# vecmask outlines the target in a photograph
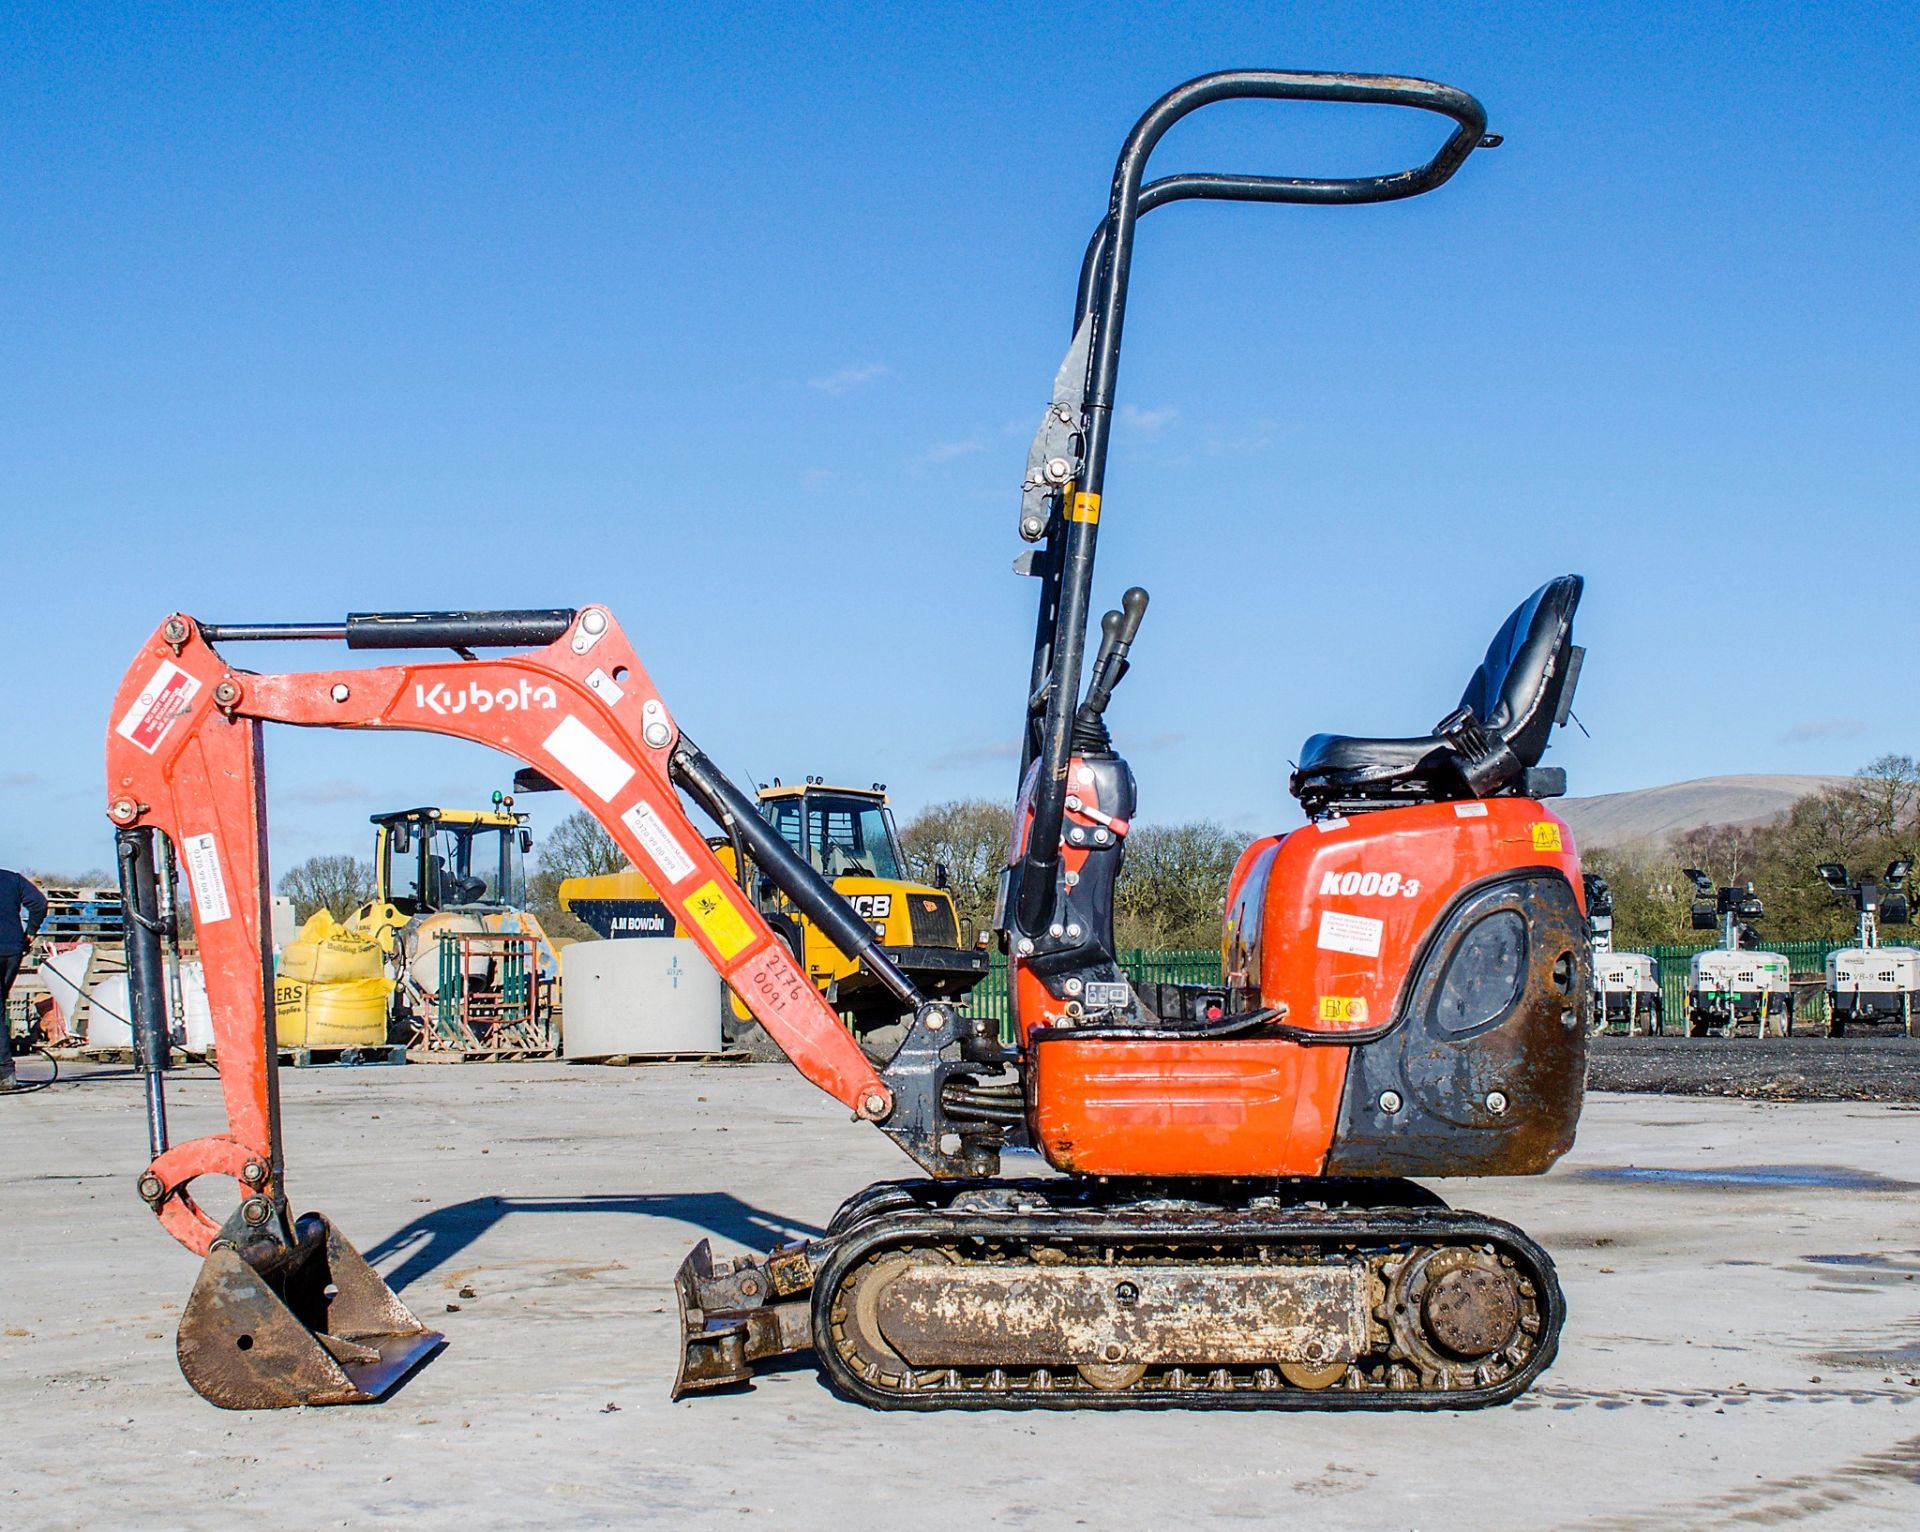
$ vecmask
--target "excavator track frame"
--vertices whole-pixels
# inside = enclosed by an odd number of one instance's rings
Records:
[[[1051,1204],[1058,1182],[1000,1182],[989,1193],[1001,1208],[969,1208],[965,1192],[942,1208],[878,1198],[852,1217],[816,1269],[811,1304],[814,1348],[822,1371],[839,1393],[866,1406],[883,1410],[1183,1408],[1353,1410],[1453,1410],[1501,1405],[1522,1393],[1555,1358],[1565,1315],[1564,1299],[1550,1256],[1520,1230],[1498,1219],[1448,1208],[1409,1183],[1385,1182],[1366,1188],[1364,1205],[1322,1200],[1333,1194],[1324,1183],[1300,1182],[1294,1191],[1315,1201],[1290,1203],[1269,1188],[1211,1208],[1185,1195],[1083,1206]],[[1137,1266],[1159,1266],[1188,1279],[1255,1265],[1278,1276],[1310,1268],[1358,1264],[1368,1289],[1368,1349],[1335,1375],[1296,1356],[1224,1366],[1093,1356],[1080,1365],[1010,1367],[987,1363],[907,1368],[905,1387],[871,1364],[871,1336],[854,1333],[880,1301],[855,1294],[860,1276],[901,1256],[930,1258],[952,1276],[984,1262],[1020,1266],[1027,1286],[1050,1272],[1114,1271],[1123,1286]],[[1447,1359],[1420,1330],[1418,1295],[1406,1293],[1402,1277],[1452,1251],[1509,1271],[1519,1309],[1512,1338],[1485,1358]],[[1020,1249],[1053,1252],[1045,1262],[1008,1254]],[[1205,1259],[1169,1258],[1169,1252],[1202,1249]],[[1407,1206],[1376,1200],[1405,1193]]]

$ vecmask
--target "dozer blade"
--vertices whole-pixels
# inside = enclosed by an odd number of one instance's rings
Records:
[[[219,1245],[208,1255],[183,1313],[176,1347],[183,1374],[200,1396],[225,1409],[260,1409],[367,1402],[381,1397],[444,1344],[444,1336],[423,1326],[325,1217],[310,1213],[300,1219],[292,1248],[266,1241],[242,1251]]]
[[[680,1358],[671,1397],[749,1382],[754,1361],[804,1350],[812,1345],[810,1304],[804,1295],[811,1279],[804,1257],[795,1258],[796,1245],[770,1258],[734,1257],[715,1264],[709,1241],[701,1239],[683,1261],[674,1278],[681,1326]]]

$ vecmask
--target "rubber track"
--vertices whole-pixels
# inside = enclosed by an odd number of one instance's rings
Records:
[[[1500,1220],[1442,1206],[1385,1208],[1228,1208],[1210,1212],[1165,1212],[1125,1205],[1107,1209],[1007,1213],[902,1208],[890,1197],[863,1218],[850,1204],[845,1228],[814,1282],[812,1317],[818,1361],[835,1390],[875,1409],[1076,1409],[1187,1408],[1351,1410],[1456,1410],[1500,1405],[1523,1393],[1554,1359],[1565,1316],[1564,1300],[1550,1256],[1520,1230]],[[972,1386],[898,1390],[873,1386],[853,1369],[833,1341],[833,1302],[840,1287],[866,1258],[888,1248],[947,1248],[976,1237],[992,1242],[1190,1245],[1248,1244],[1363,1245],[1373,1255],[1434,1245],[1489,1244],[1514,1260],[1516,1275],[1533,1282],[1541,1324],[1533,1352],[1518,1370],[1490,1386],[1471,1388],[1210,1388],[1202,1375],[1193,1387],[1171,1389],[1146,1383],[1122,1390],[1104,1391],[1078,1385],[1054,1389]],[[1036,1191],[1061,1189],[1058,1183],[1026,1183]],[[906,1182],[901,1191],[918,1192],[922,1188]]]

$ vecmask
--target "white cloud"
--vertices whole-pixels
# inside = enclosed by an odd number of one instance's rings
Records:
[[[1848,718],[1829,718],[1803,721],[1793,724],[1780,735],[1780,742],[1791,744],[1858,737],[1866,731],[1866,724],[1860,720]]]
[[[924,455],[924,461],[928,463],[938,463],[977,453],[985,450],[985,443],[977,438],[970,438],[965,440],[938,444],[930,448]]]
[[[939,771],[988,764],[1019,759],[1021,747],[1016,739],[973,746],[956,747],[932,759],[928,764],[930,770]]]
[[[872,381],[888,372],[886,365],[877,362],[863,365],[844,368],[809,380],[808,386],[816,391],[835,396],[843,394]]]
[[[1129,430],[1148,436],[1156,435],[1177,417],[1178,411],[1172,407],[1153,409],[1144,409],[1132,404],[1121,404],[1118,413],[1119,423]]]

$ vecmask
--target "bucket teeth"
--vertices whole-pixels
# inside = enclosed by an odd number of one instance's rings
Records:
[[[182,1317],[176,1349],[183,1373],[198,1393],[221,1408],[251,1409],[366,1402],[386,1394],[444,1343],[444,1337],[421,1324],[347,1240],[322,1215],[310,1214],[300,1220],[296,1245],[266,1244],[242,1253],[229,1245],[218,1245],[206,1258]]]

